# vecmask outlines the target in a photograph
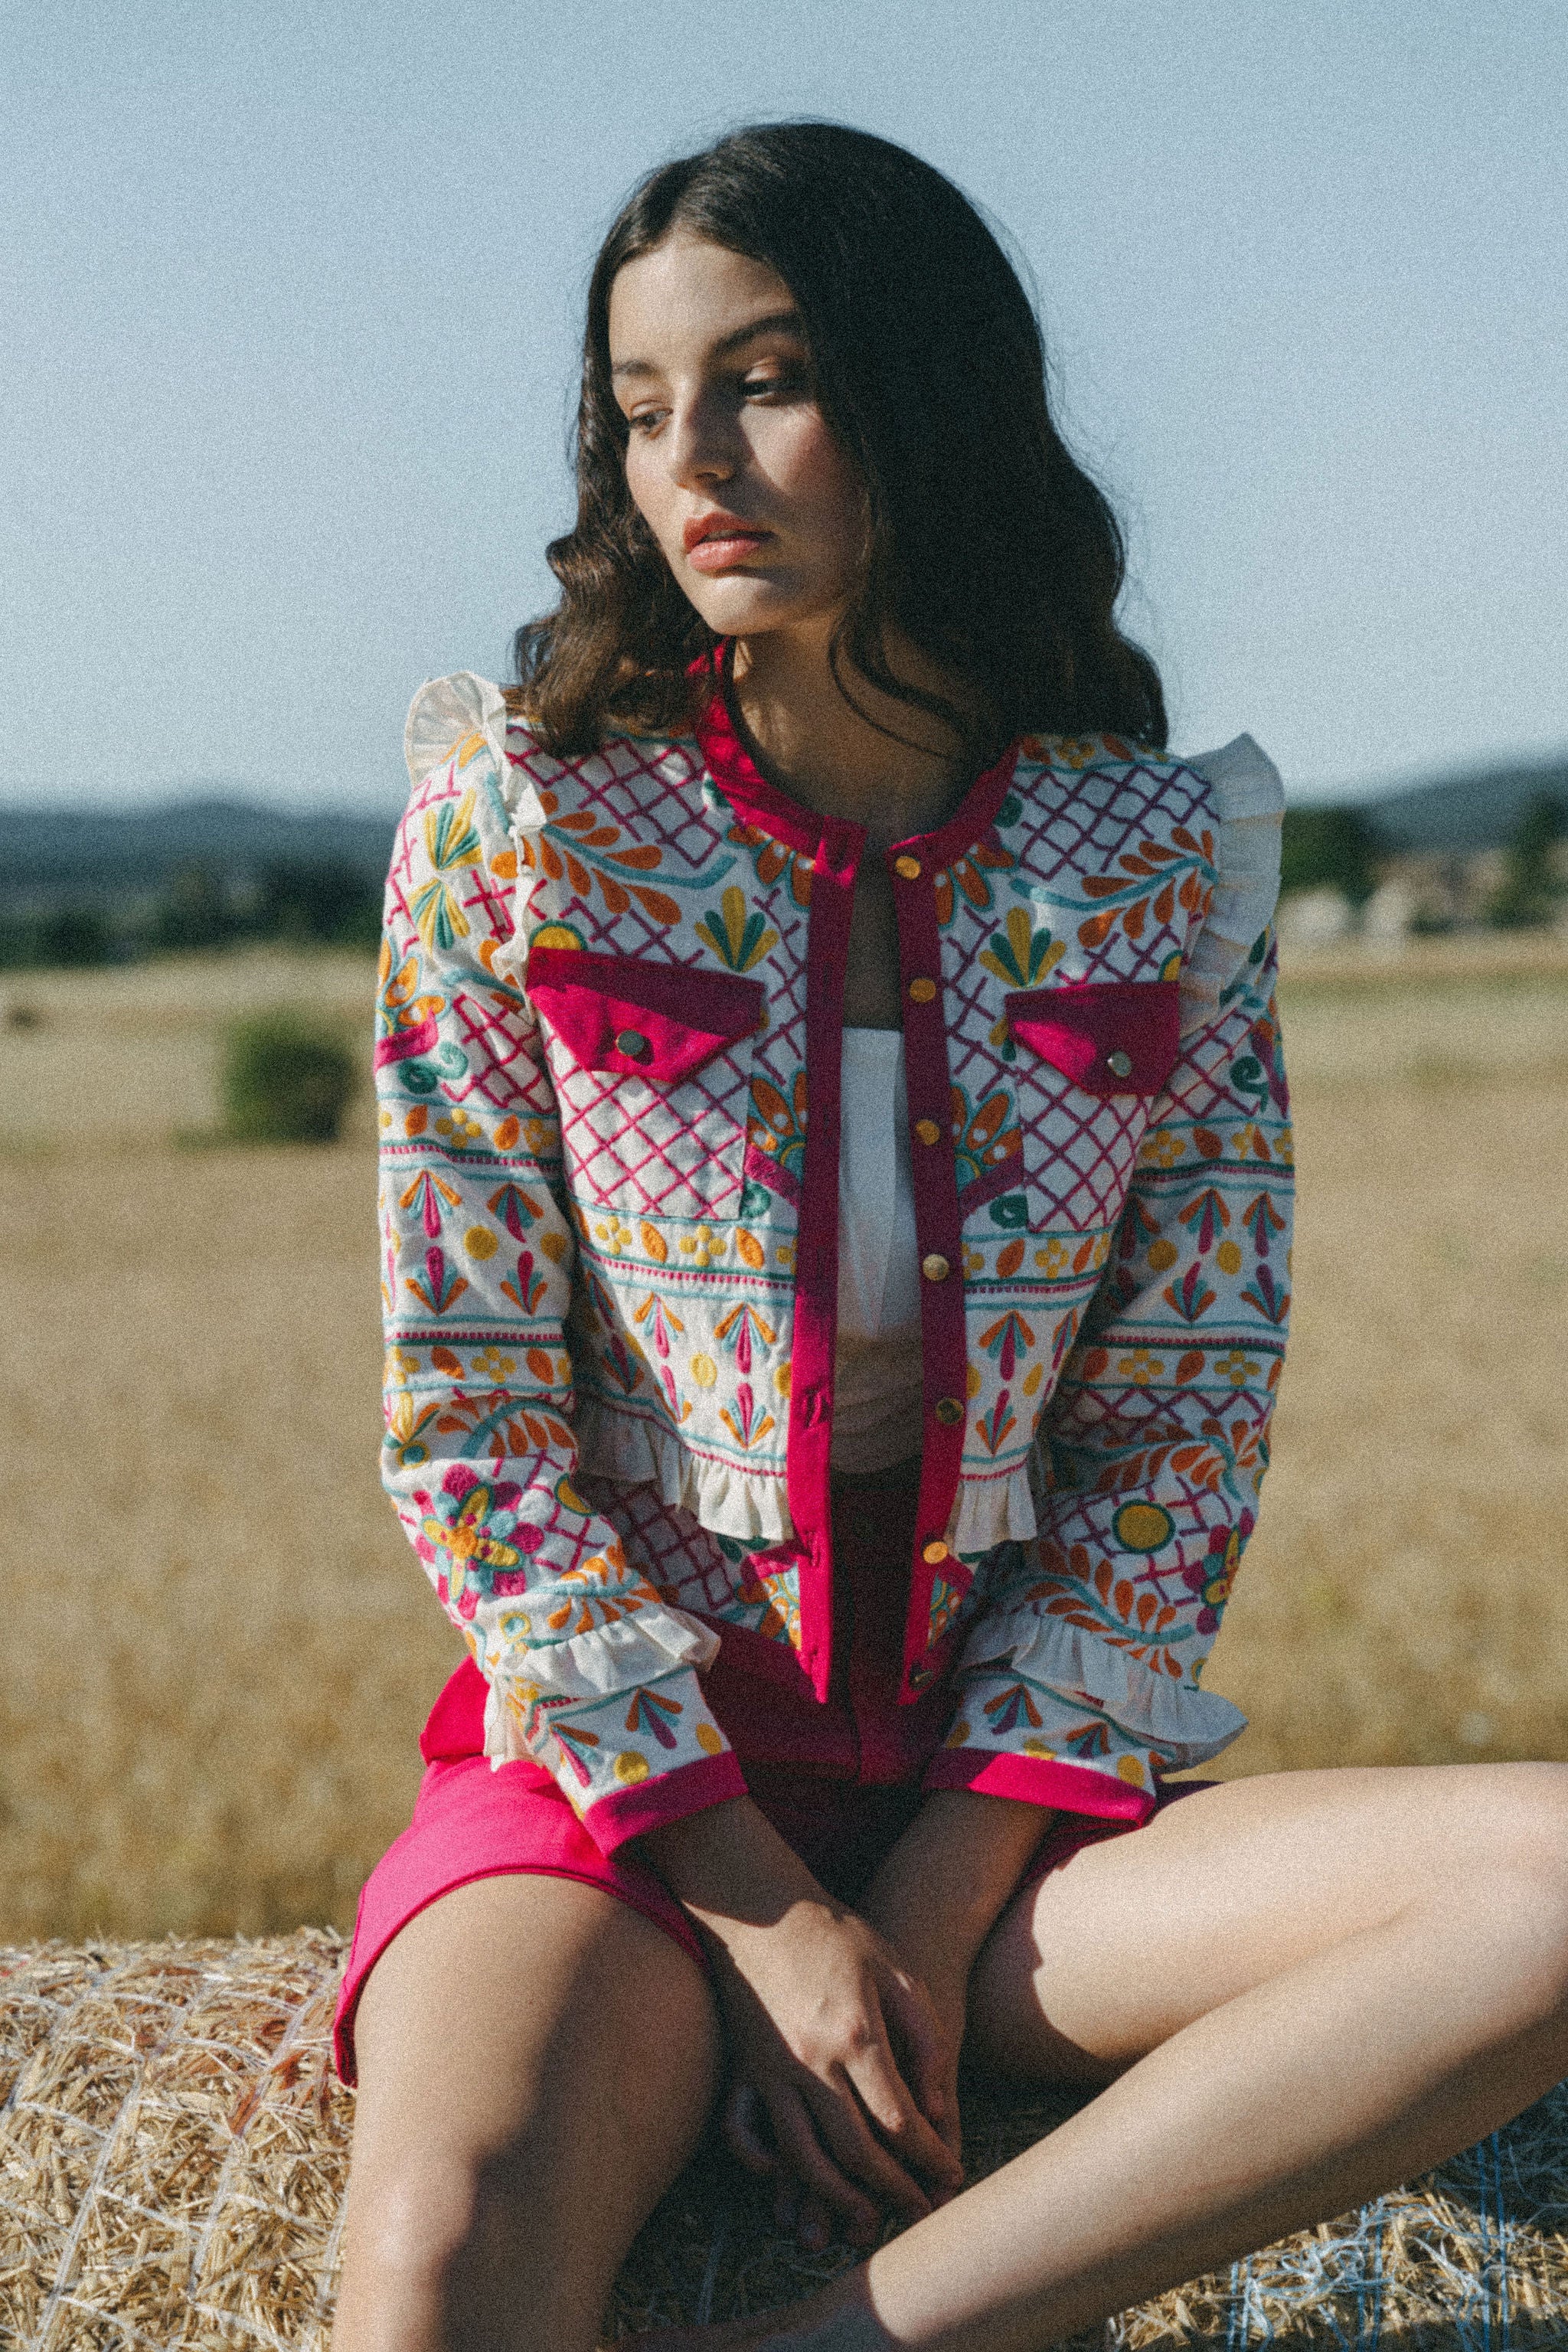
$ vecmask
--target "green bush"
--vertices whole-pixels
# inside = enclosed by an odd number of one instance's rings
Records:
[[[1353,906],[1364,903],[1375,889],[1384,845],[1375,824],[1356,806],[1339,803],[1325,806],[1287,809],[1284,814],[1281,887],[1285,892],[1331,887],[1340,889]]]
[[[329,1143],[336,1139],[357,1081],[357,1057],[339,1034],[282,1010],[237,1022],[227,1031],[222,1083],[226,1131],[237,1141]]]
[[[1552,921],[1565,892],[1558,866],[1558,845],[1568,835],[1568,803],[1549,792],[1533,796],[1521,812],[1509,846],[1504,879],[1486,909],[1489,922],[1500,928],[1523,928]]]

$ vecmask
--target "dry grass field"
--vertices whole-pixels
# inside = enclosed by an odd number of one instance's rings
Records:
[[[0,1938],[347,1926],[360,1877],[408,1812],[423,1711],[458,1652],[376,1484],[378,1349],[369,1114],[333,1149],[207,1150],[191,1139],[212,1118],[217,1036],[234,1011],[278,1001],[368,1023],[370,972],[361,961],[275,956],[165,963],[125,973],[0,976],[0,1204],[5,1344],[1,1358]],[[1394,964],[1317,963],[1292,974],[1284,995],[1302,1185],[1296,1336],[1265,1510],[1207,1678],[1254,1718],[1219,1769],[1238,1773],[1331,1762],[1568,1755],[1568,953],[1525,942],[1471,952],[1435,946]]]

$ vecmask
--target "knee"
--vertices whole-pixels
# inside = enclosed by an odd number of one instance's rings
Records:
[[[1471,1841],[1468,1897],[1497,1927],[1518,1942],[1522,1961],[1544,2008],[1568,2014],[1568,1764],[1523,1763],[1484,1769],[1479,1776],[1487,1783],[1477,1835]]]
[[[402,2352],[443,2340],[440,2317],[453,2272],[474,2240],[484,2203],[481,2158],[465,2154],[424,2149],[393,2168],[362,2172],[352,2181],[344,2237],[343,2273],[333,2352]]]

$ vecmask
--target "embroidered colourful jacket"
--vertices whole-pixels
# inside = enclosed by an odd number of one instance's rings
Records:
[[[603,1847],[744,1787],[700,1679],[722,1638],[826,1695],[832,1667],[830,1502],[842,990],[859,830],[806,811],[761,779],[715,701],[684,740],[617,740],[568,762],[544,754],[492,688],[465,673],[423,689],[409,717],[412,796],[389,877],[378,1034],[388,1489],[489,1684],[487,1752],[545,1761]],[[1255,1511],[1286,1328],[1290,1149],[1266,929],[1278,882],[1279,777],[1246,738],[1196,768],[1112,740],[1026,740],[973,786],[952,822],[887,854],[897,906],[922,1298],[925,1439],[903,1657],[903,1696],[916,1697],[960,1646],[952,1731],[927,1778],[1094,1814],[1141,1819],[1159,1772],[1210,1759],[1245,1722],[1199,1679]]]

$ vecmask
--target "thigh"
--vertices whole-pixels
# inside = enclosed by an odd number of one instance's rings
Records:
[[[715,2092],[718,2026],[704,1972],[666,1932],[602,1888],[538,1873],[483,1878],[450,1892],[409,1921],[377,1960],[361,1996],[355,2029],[360,2072],[347,2221],[341,2343],[403,2341],[372,2319],[372,2306],[390,2294],[413,2305],[452,2294],[542,2293],[531,2275],[542,2259],[551,2288],[590,2312],[603,2297],[637,2229],[692,2149]]]
[[[971,1984],[971,2036],[978,2056],[1004,2070],[1084,2082],[1106,2081],[1197,2017],[1331,1945],[1382,1925],[1415,1904],[1442,1899],[1525,1900],[1532,1873],[1558,1868],[1568,1816],[1568,1768],[1547,1764],[1335,1769],[1258,1777],[1199,1790],[1134,1831],[1086,1846],[1014,1901],[984,1951]]]

